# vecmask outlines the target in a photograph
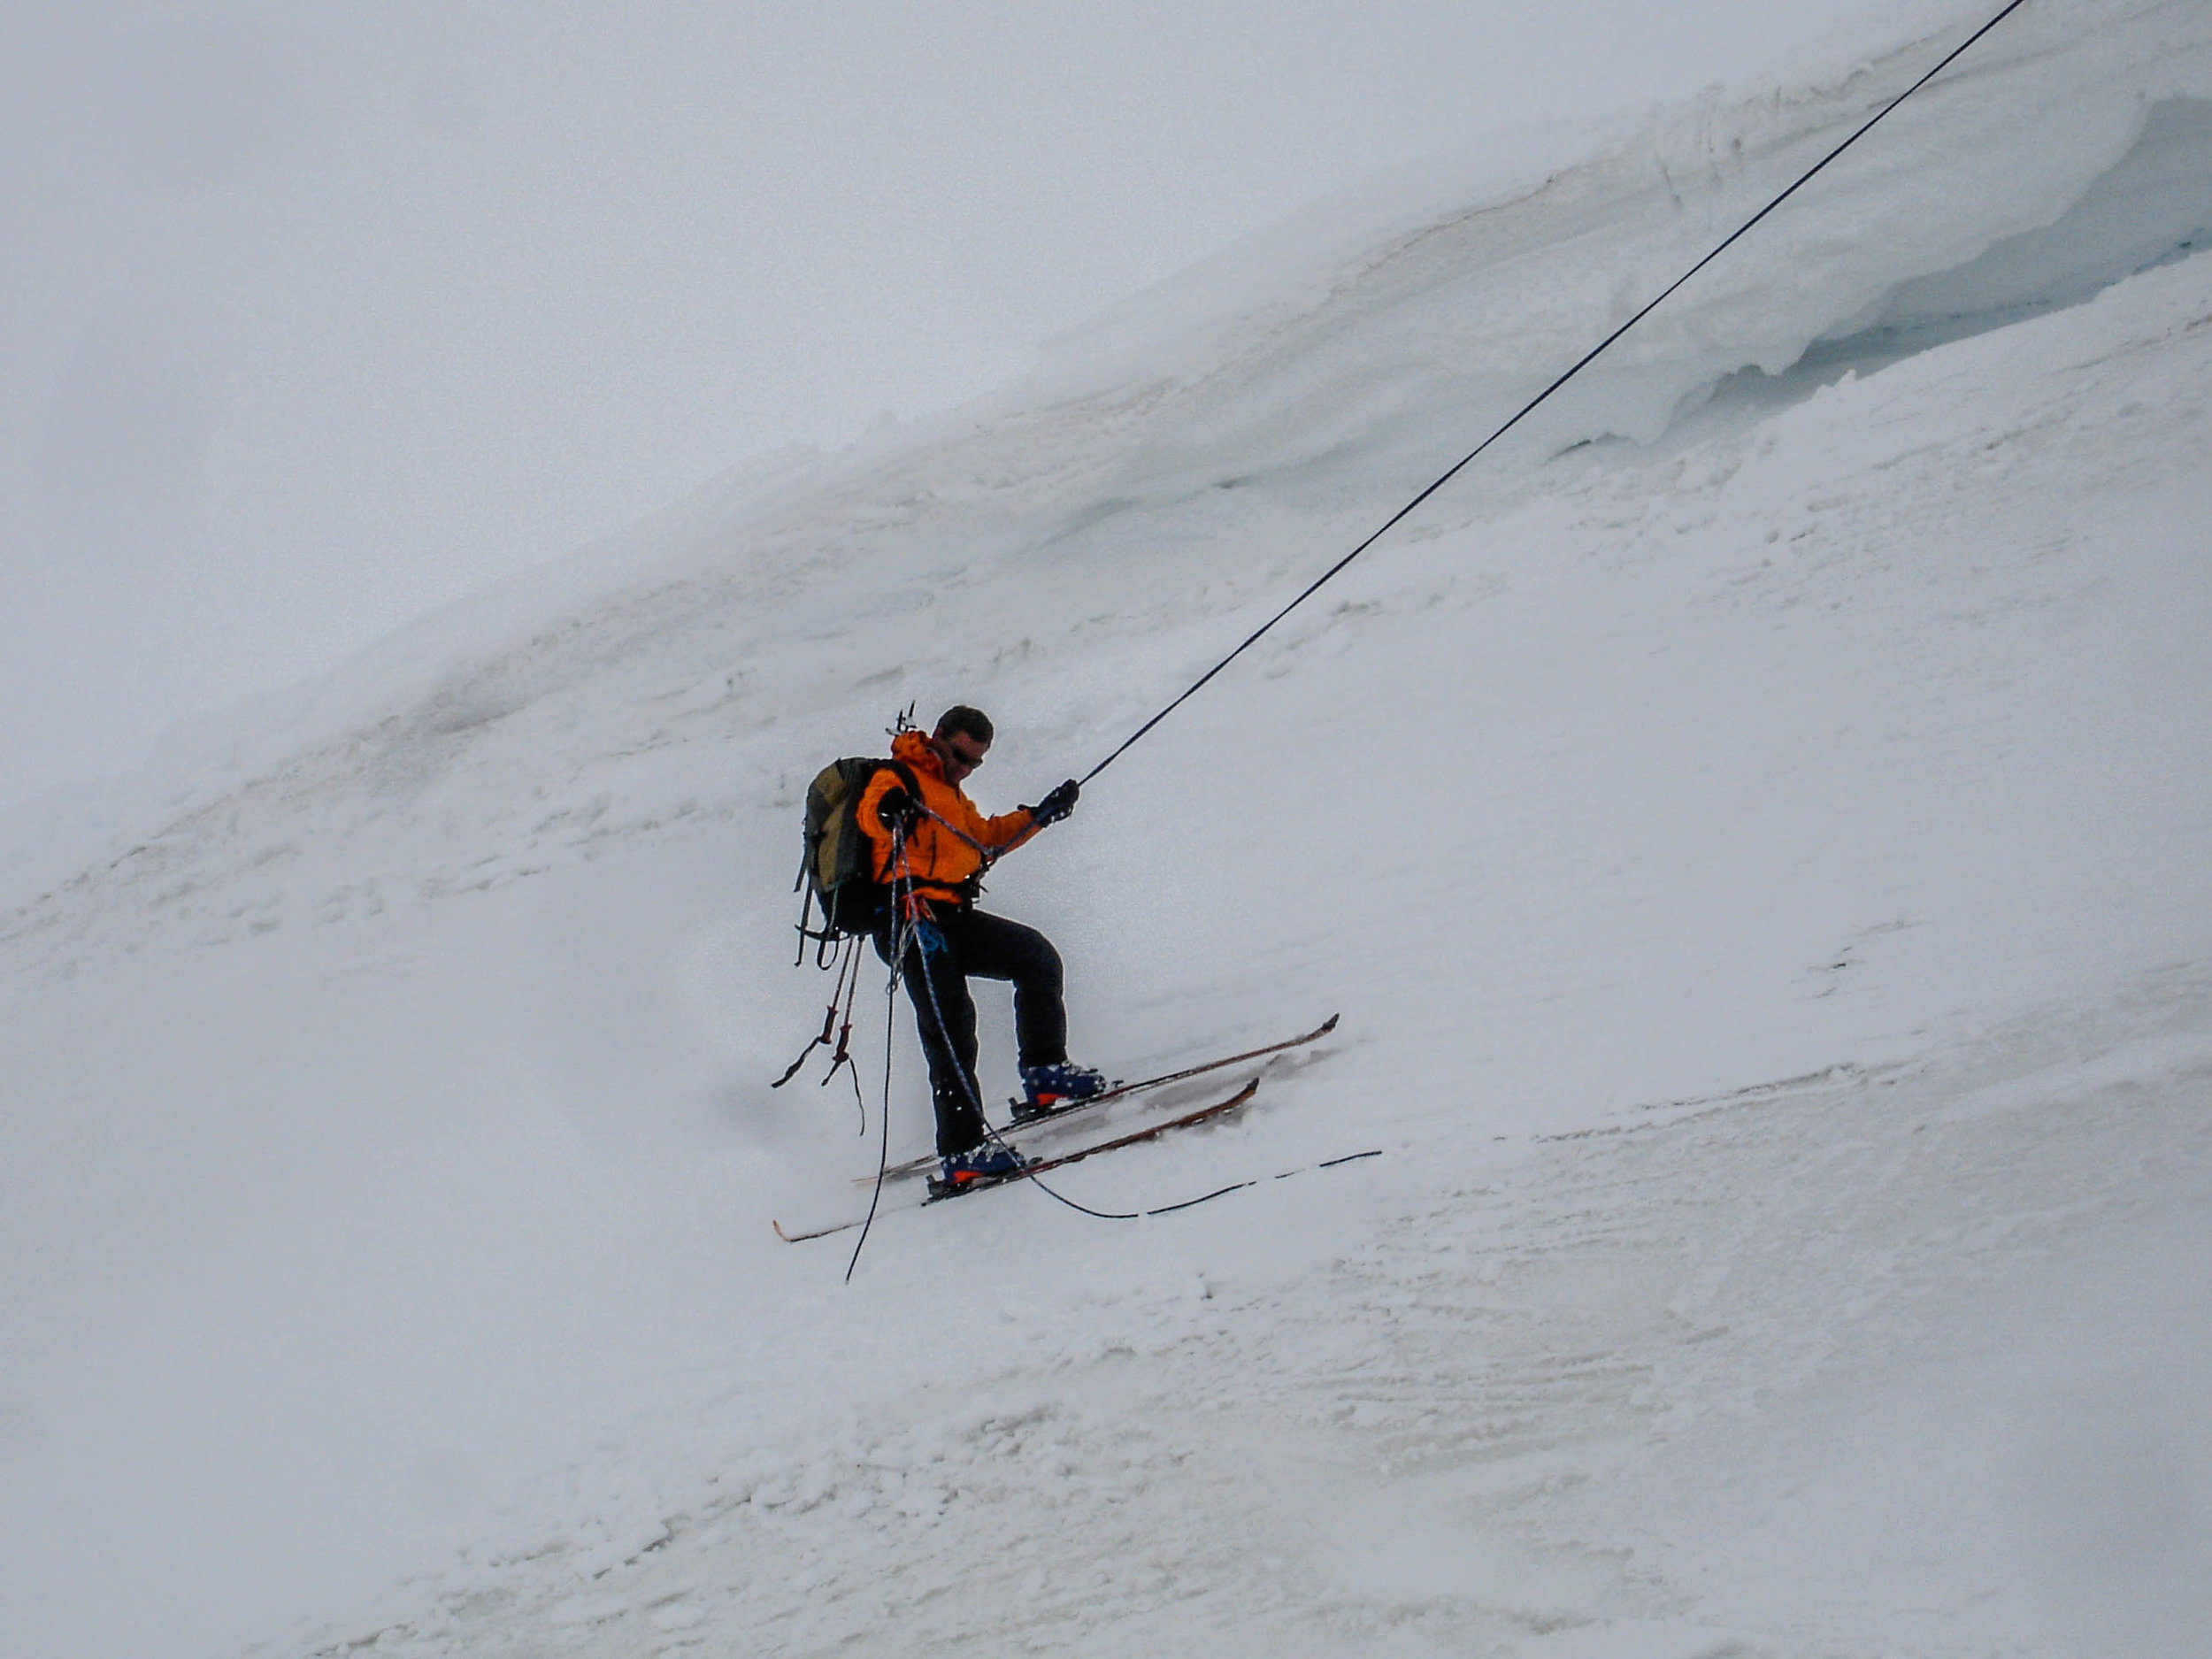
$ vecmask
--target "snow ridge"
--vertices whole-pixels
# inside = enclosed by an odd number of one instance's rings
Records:
[[[1427,216],[1269,305],[1251,303],[1268,280],[1230,261],[1210,278],[1245,304],[1234,330],[1188,333],[1171,291],[1141,311],[1156,345],[1112,330],[1064,347],[1061,363],[982,405],[850,457],[833,478],[803,466],[764,495],[756,470],[734,509],[722,489],[604,550],[423,626],[287,710],[270,698],[241,723],[212,723],[162,764],[168,799],[220,791],[276,767],[335,773],[441,764],[438,742],[644,650],[741,657],[754,641],[741,618],[810,589],[841,624],[855,610],[849,585],[909,584],[905,596],[875,600],[893,617],[918,609],[917,577],[995,578],[1001,562],[1098,548],[1101,531],[1129,518],[1168,540],[1219,490],[1262,499],[1313,547],[1425,481],[1495,414],[1528,396],[1955,42],[1939,34],[1797,88],[1684,111],[1527,189]],[[1649,445],[1718,390],[1771,403],[1922,346],[2061,306],[2197,245],[2212,231],[2212,48],[2191,7],[2108,1],[2055,19],[2030,8],[1914,102],[1911,120],[1822,176],[1819,201],[1771,220],[1588,371],[1575,396],[1548,404],[1470,491],[1510,503],[1544,456],[1615,436]],[[605,695],[629,702],[622,741],[652,743],[661,702],[705,694],[686,687],[624,690],[615,677]],[[1117,572],[1125,590],[1152,572]]]

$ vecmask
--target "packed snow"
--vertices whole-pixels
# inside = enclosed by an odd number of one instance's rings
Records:
[[[774,1234],[857,1217],[876,1163],[927,1148],[926,1095],[902,1009],[882,1133],[883,986],[866,982],[861,1081],[766,1086],[820,1024],[828,977],[791,966],[799,801],[825,759],[876,749],[897,710],[979,703],[1002,733],[970,791],[996,811],[1087,768],[1336,556],[1962,37],[1919,7],[1893,48],[1610,129],[1506,182],[1438,173],[1236,252],[1067,340],[1028,382],[830,460],[731,481],[614,542],[422,625],[326,683],[181,734],[142,786],[136,827],[4,916],[0,1644],[11,1655],[1488,1654],[1580,1659],[1863,1654],[2180,1655],[2212,1642],[2212,19],[2202,6],[2103,0],[2022,12],[1087,790],[1077,814],[997,869],[988,904],[1046,928],[1068,956],[1076,1056],[1132,1076],[1343,1018],[1329,1040],[1260,1067],[1256,1099],[1227,1122],[1060,1171],[1051,1185],[1094,1210],[1148,1210],[1254,1182],[1173,1215],[1107,1222],[1021,1187],[880,1217],[848,1284],[851,1234],[789,1245]],[[1012,1085],[1005,1010],[985,995],[987,1084]]]

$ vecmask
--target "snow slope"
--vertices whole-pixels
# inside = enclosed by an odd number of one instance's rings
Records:
[[[702,498],[605,551],[434,621],[289,706],[184,738],[153,795],[188,804],[5,918],[0,1634],[9,1653],[815,1653],[1067,1647],[1088,1653],[2174,1654],[2202,1647],[2212,1490],[2206,1155],[2212,1078],[2212,579],[2208,579],[2212,26],[2200,7],[2108,3],[2022,13],[1557,403],[1099,780],[1074,819],[1002,867],[991,899],[1063,942],[1080,1053],[1131,1069],[1346,1016],[1232,1126],[1068,1171],[1056,1185],[1095,1209],[1144,1208],[1295,1170],[1173,1217],[1102,1223],[1021,1190],[880,1223],[850,1286],[839,1242],[785,1247],[767,1227],[855,1214],[877,1147],[846,1088],[764,1087],[818,1022],[827,981],[787,968],[793,828],[805,779],[909,703],[980,702],[1003,732],[973,790],[995,810],[1084,768],[1532,389],[1945,50],[1957,30],[1686,111],[1480,198],[1368,209],[1356,250],[1326,230],[1237,255],[1098,328],[1001,398],[769,486]],[[895,1040],[892,1156],[926,1141],[910,1037]]]

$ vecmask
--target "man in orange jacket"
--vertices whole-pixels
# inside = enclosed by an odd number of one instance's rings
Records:
[[[1039,804],[995,817],[983,816],[960,786],[983,762],[993,738],[993,724],[980,710],[959,704],[943,713],[933,732],[904,731],[893,740],[893,766],[879,770],[862,792],[854,819],[872,847],[873,875],[893,901],[874,935],[878,953],[889,964],[904,939],[903,972],[929,1067],[943,1181],[953,1187],[1019,1169],[1019,1158],[992,1139],[981,1110],[974,1004],[966,980],[972,976],[1011,981],[1020,1071],[1028,1115],[1097,1093],[1105,1086],[1098,1072],[1068,1064],[1061,958],[1038,931],[975,909],[980,877],[990,863],[1071,812],[1080,790],[1073,779],[1049,792]]]

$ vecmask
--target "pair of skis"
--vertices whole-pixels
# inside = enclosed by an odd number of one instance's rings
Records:
[[[1103,1092],[1014,1125],[1002,1134],[1010,1142],[1025,1138],[1031,1130],[1064,1124],[1067,1120],[1133,1095],[1313,1043],[1334,1031],[1340,1017],[1334,1015],[1312,1030],[1274,1043],[1131,1082],[1118,1083]],[[939,1160],[932,1155],[909,1159],[889,1166],[883,1173],[887,1180],[904,1179],[933,1167]],[[855,1185],[864,1187],[874,1185],[876,1176],[856,1177]]]
[[[1256,1076],[1225,1098],[1127,1133],[1026,1164],[1022,1169],[1001,1177],[982,1179],[947,1192],[933,1190],[924,1204],[1025,1180],[1110,1151],[1156,1140],[1172,1132],[1226,1118],[1256,1096],[1259,1079]],[[1318,1028],[1281,1041],[1120,1086],[1022,1125],[1024,1129],[1062,1120],[1124,1097],[1298,1048],[1319,1040],[1335,1028],[1339,1018],[1333,1015]],[[778,1236],[786,1242],[795,1243],[852,1230],[864,1224],[857,1219],[800,1232],[786,1231],[778,1221],[771,1221]],[[937,1160],[919,1157],[891,1168],[887,1176],[910,1176],[929,1168]],[[859,1184],[872,1184],[875,1178],[868,1177]]]
[[[961,1187],[941,1191],[933,1181],[930,1195],[921,1200],[923,1206],[1028,1179],[1102,1153],[1154,1140],[1172,1131],[1227,1116],[1250,1101],[1257,1092],[1257,1079],[1248,1080],[1231,1096],[1187,1114],[1117,1138],[1048,1158],[1033,1160],[1018,1170],[1002,1176],[981,1178]],[[856,1229],[864,1224],[860,1218],[806,1231],[788,1232],[777,1221],[771,1221],[779,1238],[791,1244]]]

